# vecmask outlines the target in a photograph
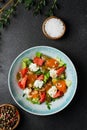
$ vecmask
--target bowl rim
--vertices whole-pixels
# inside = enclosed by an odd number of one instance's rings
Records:
[[[47,18],[46,18],[43,23],[42,26],[42,31],[45,36],[49,39],[54,40],[60,39],[65,33],[66,31],[66,26],[63,20],[62,19],[55,16],[51,16]],[[52,37],[49,35],[48,34],[45,30],[45,25],[48,20],[52,19],[53,18],[60,20],[63,24],[64,28],[64,30],[63,32],[60,36],[56,37]]]
[[[18,120],[15,125],[12,129],[13,130],[19,125],[20,119],[20,115],[19,111],[16,106],[13,105],[8,103],[3,103],[5,104],[2,104],[1,103],[0,108],[4,106],[8,106],[13,107],[17,110],[18,114]],[[3,130],[3,129],[2,128],[2,130]]]
[[[8,75],[8,85],[10,93],[12,97],[17,104],[19,107],[20,105],[20,109],[21,108],[25,111],[32,114],[37,115],[43,116],[52,115],[57,113],[61,111],[69,105],[74,97],[77,89],[78,80],[77,76],[77,72],[75,67],[73,63],[69,57],[69,56],[66,55],[65,53],[58,49],[50,46],[33,46],[35,47],[31,47],[21,52],[13,61],[10,67]],[[76,80],[75,89],[74,88],[73,94],[69,101],[60,109],[56,111],[49,113],[41,113],[43,114],[34,112],[28,110],[21,105],[19,103],[15,98],[11,90],[10,81],[10,73],[14,64],[19,57],[26,52],[33,49],[38,48],[39,47],[43,47],[41,48],[45,47],[51,49],[53,49],[60,52],[61,53],[66,57],[67,57],[68,61],[69,60],[70,63],[71,61],[72,66],[75,71],[75,74],[76,78],[75,76]]]

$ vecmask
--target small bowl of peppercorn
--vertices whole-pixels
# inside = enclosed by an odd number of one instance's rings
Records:
[[[18,109],[14,106],[10,104],[4,104],[0,105],[0,130],[14,130],[18,125],[20,121],[20,115]]]

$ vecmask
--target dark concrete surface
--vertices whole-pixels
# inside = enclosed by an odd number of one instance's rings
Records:
[[[10,103],[14,105],[19,109],[21,116],[21,120],[19,125],[16,130],[69,130],[87,130],[87,1],[85,0],[74,0],[76,1],[70,0],[63,0],[65,1],[60,0],[59,3],[60,9],[57,11],[55,13],[57,17],[62,18],[66,24],[67,28],[66,34],[60,40],[54,41],[47,39],[43,34],[41,28],[42,24],[46,17],[41,15],[37,16],[33,16],[32,11],[29,11],[25,10],[23,6],[19,4],[17,11],[17,16],[11,20],[11,24],[6,28],[2,30],[2,33],[0,41],[0,104],[6,103]],[[76,68],[78,75],[78,84],[76,93],[74,98],[67,108],[60,112],[50,116],[44,116],[46,117],[33,115],[24,111],[16,104],[11,96],[8,88],[8,84],[7,82],[9,69],[11,65],[13,60],[24,50],[37,45],[42,45],[51,46],[56,48],[62,51],[70,57]]]

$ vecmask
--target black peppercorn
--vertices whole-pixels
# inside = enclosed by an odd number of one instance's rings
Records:
[[[13,106],[9,104],[7,105],[1,105],[0,108],[0,130],[10,130],[14,129],[17,125],[20,119],[20,116],[18,110]]]

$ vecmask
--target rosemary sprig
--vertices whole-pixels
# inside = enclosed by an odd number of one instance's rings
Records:
[[[42,12],[42,10],[46,5],[46,0],[39,0],[36,4],[34,10],[34,14],[36,15]]]
[[[10,18],[13,14],[14,16],[16,12],[16,7],[19,1],[18,0],[10,7],[9,8],[9,9],[4,10],[2,14],[1,13],[0,22],[0,28],[1,28],[9,24],[10,24]]]
[[[20,2],[24,4],[25,8],[27,8],[29,10],[34,6],[35,2],[35,0],[20,0]]]
[[[18,3],[22,3],[26,6],[24,7],[28,9],[33,9],[33,14],[35,15],[39,14],[44,10],[46,6],[49,6],[49,8],[46,14],[48,16],[54,15],[54,10],[58,8],[57,4],[57,0],[51,0],[53,1],[47,0],[36,0],[38,1],[34,0],[9,0],[9,2],[3,7],[5,8],[0,9],[0,16],[1,14],[0,19],[0,28],[1,28],[10,23],[10,17],[15,14],[17,5]],[[13,6],[11,6],[7,9],[6,10],[6,6],[12,1],[14,1],[14,2]]]
[[[48,10],[46,14],[48,16],[54,15],[54,9],[56,8],[57,9],[58,8],[57,4],[57,0],[51,0],[53,1],[47,0],[36,0],[38,1],[34,0],[20,0],[22,4],[23,3],[25,6],[25,8],[29,9],[33,9],[33,13],[34,15],[38,15],[38,14],[42,13],[42,12],[45,7],[50,5],[50,8]],[[50,4],[50,3],[51,3],[52,4]]]
[[[46,15],[49,17],[50,16],[54,15],[54,9],[58,9],[58,7],[57,0],[53,0],[53,4],[52,2],[51,6],[48,11]]]

